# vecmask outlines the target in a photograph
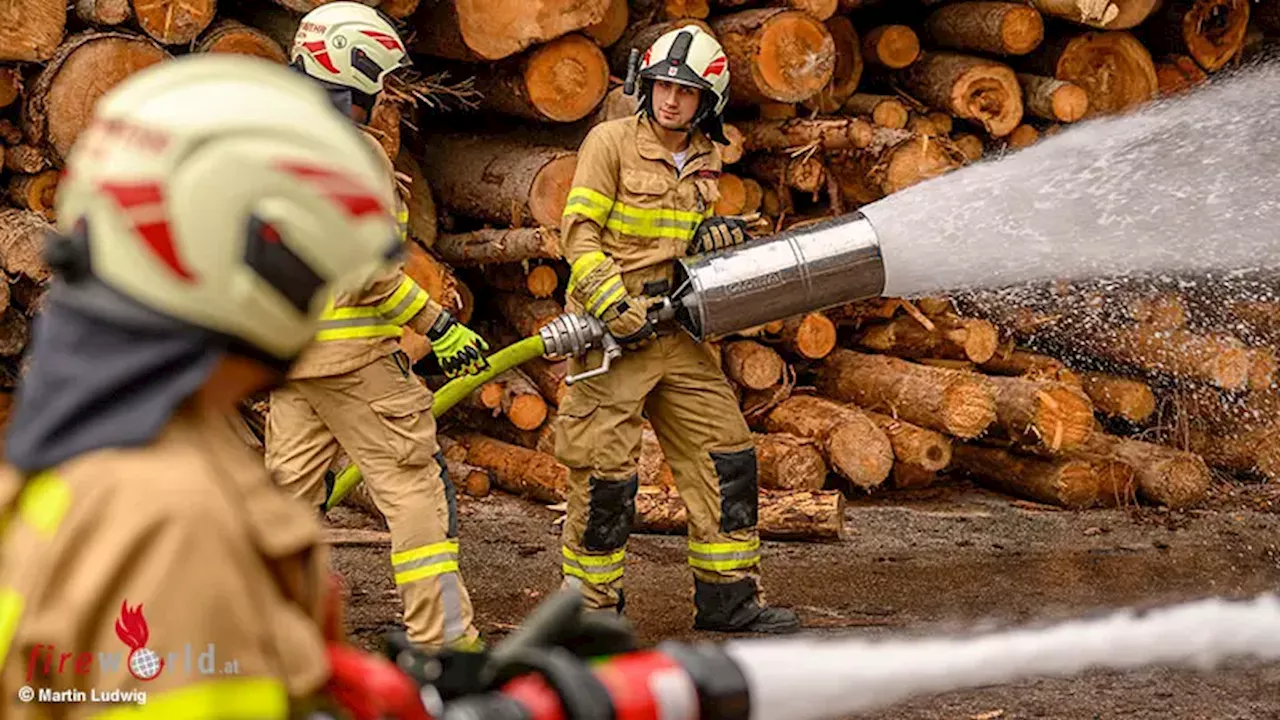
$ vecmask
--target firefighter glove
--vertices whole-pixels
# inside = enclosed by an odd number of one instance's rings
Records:
[[[746,223],[738,218],[715,216],[702,221],[695,232],[690,249],[690,254],[699,254],[719,251],[742,244],[751,239]]]
[[[605,324],[609,332],[619,344],[628,349],[639,349],[652,340],[656,333],[648,319],[645,304],[640,300],[628,296],[605,309],[600,318]]]
[[[442,311],[427,333],[433,352],[446,376],[453,378],[465,375],[477,374],[489,368],[489,364],[484,354],[490,346],[476,333],[459,322],[447,311]]]

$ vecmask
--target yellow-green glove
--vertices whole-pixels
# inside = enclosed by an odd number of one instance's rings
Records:
[[[489,364],[484,354],[489,348],[488,344],[476,333],[459,322],[447,311],[442,311],[427,333],[427,338],[431,342],[432,350],[446,376],[452,378],[467,375],[477,374],[489,368]]]
[[[646,304],[628,294],[616,263],[602,252],[596,251],[581,256],[573,262],[568,292],[590,314],[604,322],[610,333],[620,344],[629,349],[636,349],[648,343],[656,334],[648,320]]]

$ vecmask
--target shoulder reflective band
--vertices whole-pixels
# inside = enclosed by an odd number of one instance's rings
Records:
[[[428,295],[410,277],[404,276],[394,294],[375,306],[365,306],[334,308],[331,303],[320,316],[319,329],[316,336],[316,341],[330,341],[377,337],[401,337],[403,333],[402,326],[416,315],[428,302]]]

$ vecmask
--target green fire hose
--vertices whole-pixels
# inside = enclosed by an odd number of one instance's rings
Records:
[[[542,335],[533,335],[517,342],[488,357],[490,368],[479,374],[460,377],[449,382],[435,393],[432,409],[433,416],[438,418],[481,386],[499,374],[545,354],[546,348]],[[337,505],[363,478],[359,470],[353,462],[342,470],[335,479],[333,490],[324,507],[326,511]]]

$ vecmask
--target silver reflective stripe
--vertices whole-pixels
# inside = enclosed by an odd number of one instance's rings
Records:
[[[328,319],[320,321],[319,326],[321,330],[353,327],[382,326],[388,324],[385,318],[378,316],[371,316],[369,317],[358,317],[339,319]]]
[[[593,565],[585,566],[578,561],[568,557],[562,557],[562,564],[582,571],[589,576],[598,576],[603,575],[623,569],[625,564],[625,560],[605,565]]]
[[[754,559],[760,557],[760,549],[749,551],[730,552],[710,553],[705,553],[690,551],[689,554],[690,559],[712,562],[718,562],[736,560],[745,560]]]
[[[457,551],[446,551],[394,564],[394,571],[398,573],[438,564],[448,561],[453,561],[457,560],[458,555]]]
[[[444,643],[452,643],[462,638],[467,630],[463,619],[461,598],[460,581],[457,573],[450,572],[440,575],[440,593],[444,616]]]
[[[621,279],[617,279],[609,284],[609,285],[598,293],[597,299],[587,311],[592,315],[598,317],[600,312],[604,309],[602,306],[617,290],[624,287]]]
[[[407,294],[391,311],[382,313],[384,317],[392,320],[397,319],[411,307],[415,303],[419,301],[420,296],[426,294],[419,288],[415,287],[412,291]]]

